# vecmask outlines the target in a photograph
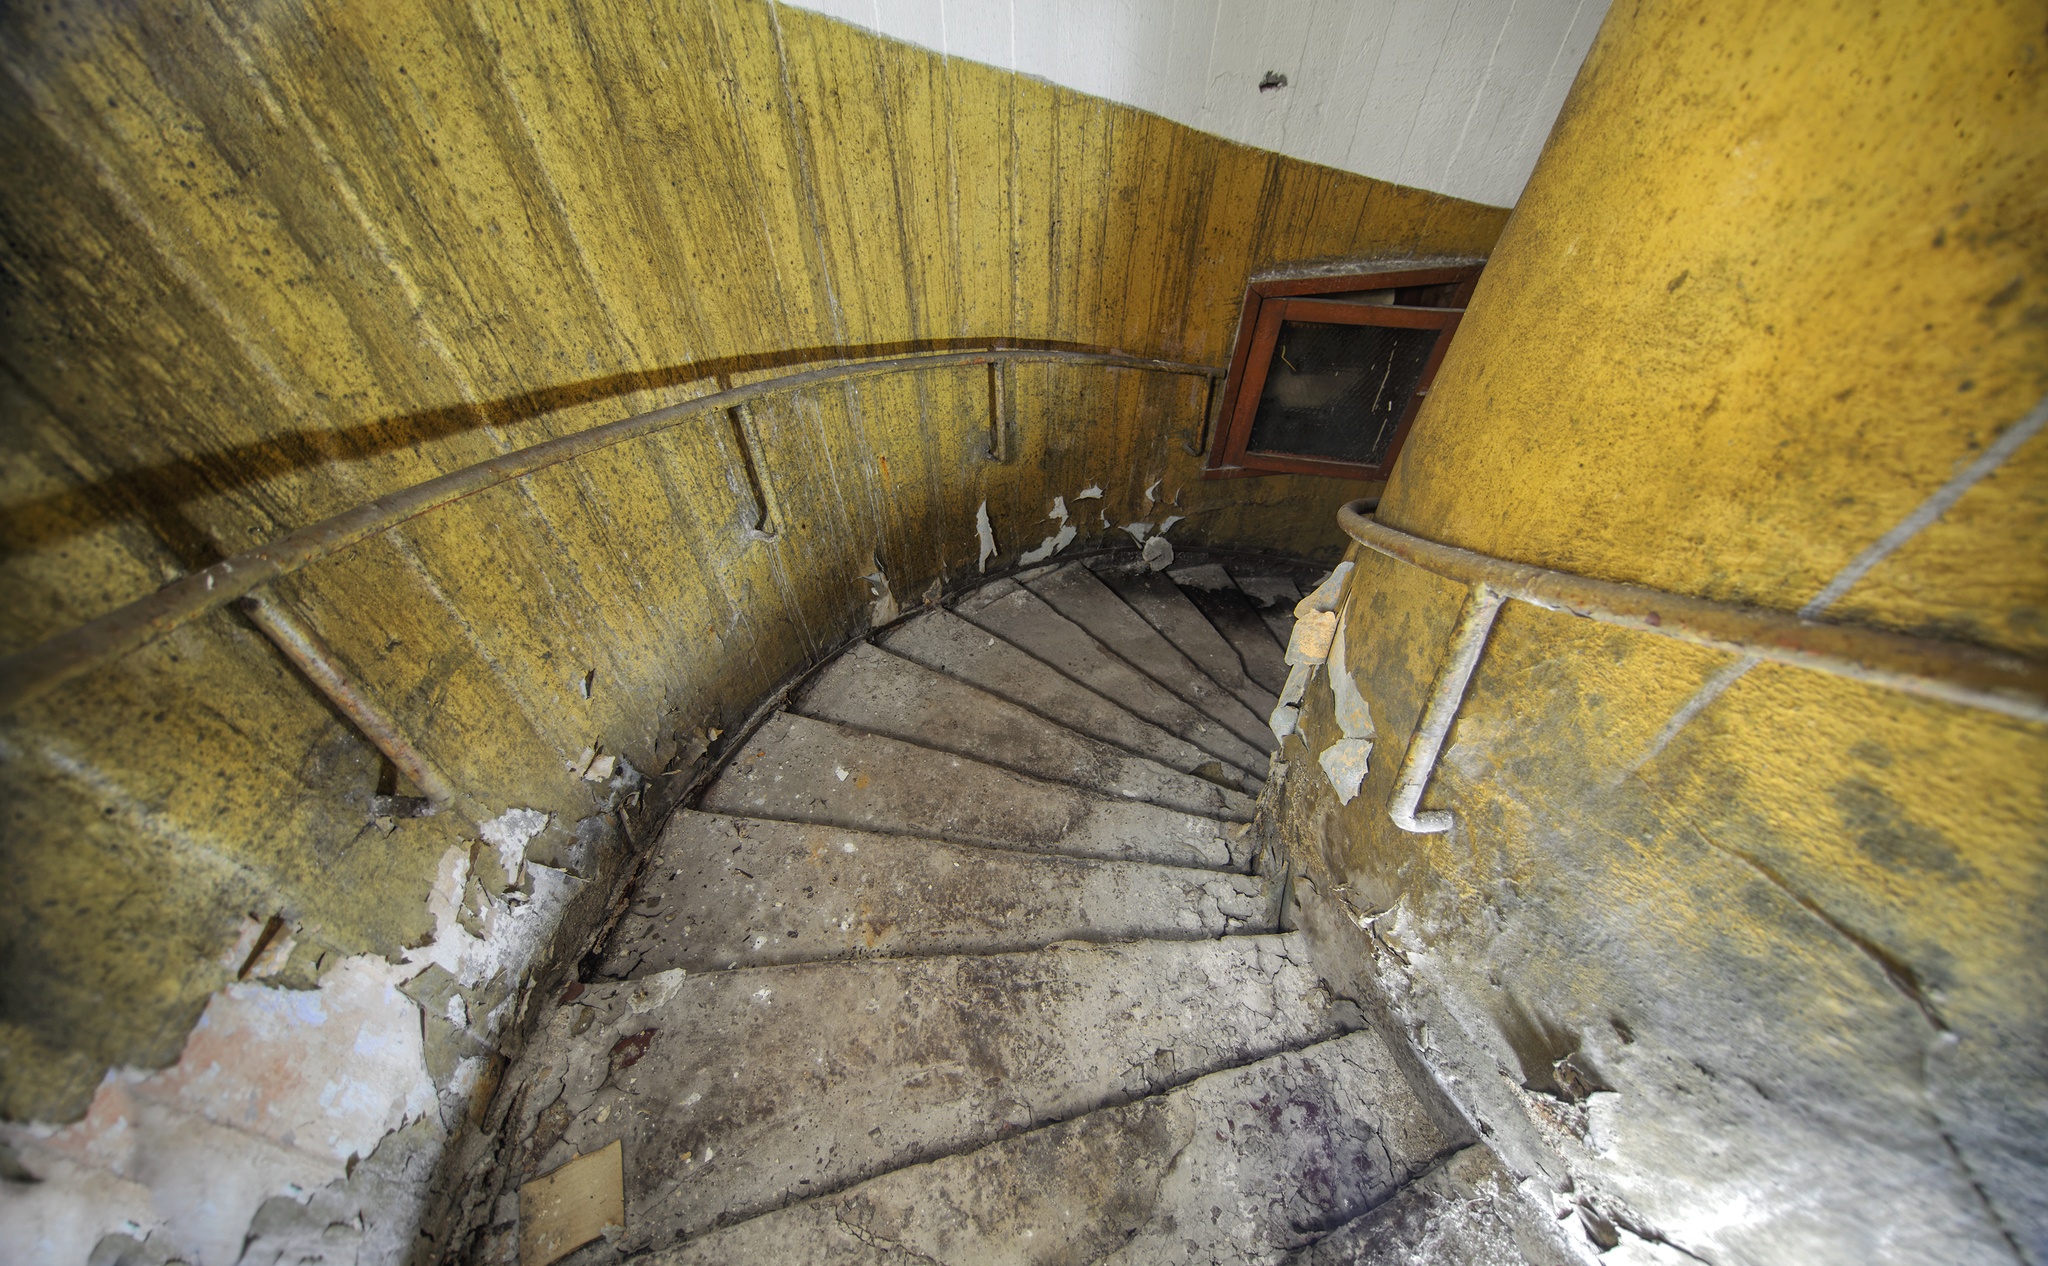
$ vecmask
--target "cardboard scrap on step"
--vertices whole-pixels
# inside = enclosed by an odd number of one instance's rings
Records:
[[[624,1227],[622,1144],[616,1140],[603,1149],[572,1159],[547,1175],[521,1186],[519,1205],[519,1258],[521,1266],[547,1266],[599,1237],[618,1238]]]

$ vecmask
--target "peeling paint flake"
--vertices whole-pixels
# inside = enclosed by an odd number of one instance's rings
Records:
[[[1090,499],[1100,499],[1104,496],[1103,489],[1099,486],[1091,485],[1075,495],[1075,501]]]
[[[982,500],[977,511],[976,524],[980,547],[978,570],[985,574],[987,561],[996,554],[997,548],[988,513],[986,500]]]
[[[498,817],[479,825],[482,838],[497,850],[501,866],[510,884],[517,885],[526,862],[525,846],[546,828],[550,820],[549,814],[534,809],[511,809]],[[610,758],[605,758],[608,772]]]

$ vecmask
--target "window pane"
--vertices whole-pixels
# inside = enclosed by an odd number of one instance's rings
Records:
[[[1382,462],[1441,330],[1283,321],[1246,448],[1250,451],[1283,453],[1359,462],[1371,466]]]

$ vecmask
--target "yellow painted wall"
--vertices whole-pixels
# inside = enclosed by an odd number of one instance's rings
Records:
[[[1740,678],[1658,750],[1659,732],[1730,658],[1512,603],[1503,613],[1423,805],[1456,813],[1450,835],[1402,834],[1384,807],[1463,594],[1455,585],[1361,550],[1346,618],[1348,654],[1381,740],[1361,797],[1342,807],[1317,776],[1294,824],[1326,889],[1339,883],[1412,961],[1379,960],[1412,1021],[1431,1014],[1482,1053],[1476,1078],[1544,1088],[1574,1048],[1615,1090],[1579,1104],[1513,1091],[1585,1201],[1710,1260],[1756,1262],[2041,1260],[2048,1237],[2048,735],[2038,726],[1768,664]],[[1394,528],[1518,561],[1778,609],[1796,609],[2048,394],[2048,36],[2038,4],[1655,3],[1615,7],[1500,243],[1378,512]],[[1828,617],[2048,654],[2048,438],[2036,438],[1843,597]],[[1304,716],[1312,749],[1336,737],[1321,689]]]
[[[152,0],[129,6],[15,6],[0,24],[6,320],[0,648],[19,649],[147,591],[172,576],[383,492],[549,437],[790,367],[997,335],[1223,364],[1247,273],[1276,264],[1350,256],[1485,253],[1507,213],[1281,159],[1133,111],[747,0],[673,4],[206,4]],[[530,855],[555,860],[596,800],[562,765],[593,739],[655,771],[701,726],[731,728],[768,689],[863,626],[876,559],[903,599],[975,572],[974,511],[985,498],[1005,563],[1052,532],[1051,499],[1100,484],[1111,523],[1160,518],[1141,493],[1160,480],[1181,541],[1326,555],[1338,545],[1329,511],[1359,488],[1295,477],[1205,484],[1183,445],[1201,426],[1199,386],[1109,370],[1031,369],[1015,374],[1013,459],[984,461],[985,376],[960,370],[814,392],[760,409],[764,467],[787,512],[779,543],[752,542],[745,480],[724,424],[688,427],[481,495],[368,543],[277,588],[481,812],[532,805],[557,815]],[[451,814],[381,833],[363,822],[376,761],[237,616],[220,613],[0,721],[8,877],[0,1107],[11,1118],[75,1116],[107,1067],[174,1061],[244,915],[282,914],[301,931],[288,980],[307,985],[339,955],[393,952],[429,933],[425,898],[438,858],[475,828]]]

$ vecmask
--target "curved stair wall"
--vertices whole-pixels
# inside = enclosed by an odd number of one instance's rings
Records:
[[[10,271],[4,647],[16,651],[223,557],[385,492],[545,438],[797,368],[1008,339],[1223,365],[1245,277],[1272,266],[1364,257],[1484,255],[1507,212],[1301,164],[1040,83],[891,43],[808,14],[728,0],[646,17],[623,6],[570,19],[455,4],[232,13],[169,0],[117,9],[7,14],[9,166],[38,176],[1,191]],[[1165,524],[1172,542],[1328,557],[1341,543],[1331,512],[1370,487],[1296,478],[1199,482],[1205,385],[1127,371],[1020,368],[1008,374],[994,437],[987,370],[974,367],[815,390],[551,470],[407,524],[271,591],[477,812],[420,818],[373,814],[379,792],[411,792],[238,613],[214,615],[4,718],[10,994],[0,1025],[0,1108],[12,1123],[82,1120],[38,1154],[115,1194],[92,1199],[101,1230],[170,1225],[135,1165],[241,1175],[204,1243],[236,1243],[273,1176],[312,1191],[394,1131],[434,1134],[492,1066],[490,1044],[602,916],[634,819],[627,794],[569,770],[593,746],[670,788],[772,691],[876,621],[879,583],[901,607],[1007,565],[1071,526],[1067,555],[1131,539],[1123,524]],[[88,1144],[147,1113],[177,1126],[109,1170]],[[312,1000],[335,1025],[259,1042],[264,1008]],[[341,1030],[387,1035],[391,1061],[351,1070]],[[214,1091],[187,1086],[174,1066],[185,1051],[221,1064]],[[365,1089],[342,1111],[320,1095],[359,1071]],[[279,1066],[303,1072],[230,1113]],[[759,540],[757,494],[774,500],[773,541]]]
[[[1322,778],[1289,781],[1283,820],[1306,872],[1304,927],[1384,987],[1425,1056],[1518,1173],[1546,1172],[1589,1241],[1669,1260],[1829,1263],[2041,1261],[2047,1252],[2048,959],[2038,952],[2048,905],[2048,737],[2038,705],[2048,614],[2048,328],[2012,301],[2040,293],[2045,223],[2033,209],[2048,146],[2007,85],[2039,101],[2043,74],[2021,62],[2021,27],[1994,6],[1825,21],[1753,4],[1702,11],[1614,9],[1449,353],[1375,517],[1411,536],[1536,567],[1969,645],[2034,676],[2033,708],[1999,712],[1719,652],[1515,601],[1501,608],[1419,805],[1403,815],[1399,783],[1468,603],[1467,585],[1360,546],[1325,687],[1311,687],[1289,756],[1299,768],[1370,736],[1373,765],[1352,796]],[[1779,67],[1761,93],[1747,67]]]

